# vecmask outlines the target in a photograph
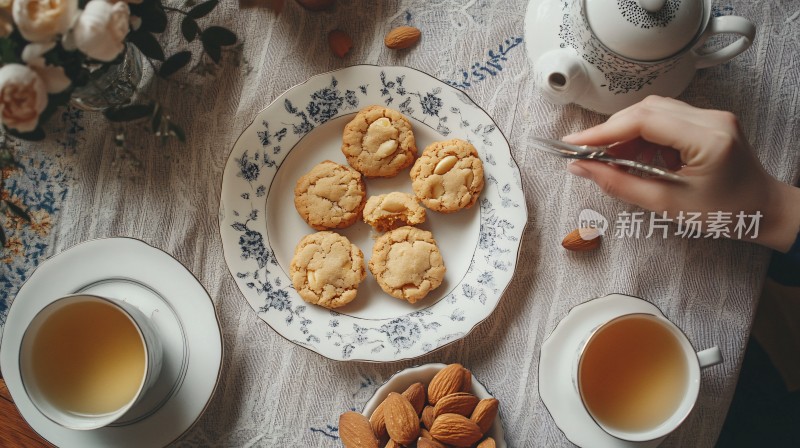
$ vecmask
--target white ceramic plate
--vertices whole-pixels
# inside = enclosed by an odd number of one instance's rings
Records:
[[[664,437],[646,442],[628,442],[614,437],[607,433],[595,422],[582,403],[572,379],[575,360],[582,344],[591,330],[603,323],[622,314],[637,313],[646,313],[664,316],[657,307],[639,298],[617,294],[613,294],[586,302],[571,309],[567,316],[563,318],[542,345],[539,362],[539,393],[541,398],[557,425],[571,442],[581,447],[590,448],[654,448],[662,442]]]
[[[440,370],[447,366],[446,364],[436,363],[432,363],[419,366],[408,368],[398,372],[386,381],[373,395],[362,410],[362,414],[369,418],[381,402],[387,397],[390,392],[394,392],[401,393],[414,383],[420,382],[427,385]],[[504,438],[504,431],[499,412],[492,426],[485,435],[494,438],[497,448],[504,448],[507,446]],[[480,399],[490,398],[494,397],[474,375],[472,377],[472,389],[471,393]],[[500,408],[502,413],[502,402]]]
[[[462,337],[491,314],[512,277],[527,215],[519,170],[511,155],[508,143],[491,118],[460,91],[420,71],[403,67],[384,67],[360,65],[317,76],[285,92],[259,114],[236,142],[224,171],[220,207],[220,226],[225,258],[239,288],[260,317],[285,338],[329,358],[338,360],[393,361],[417,357]],[[428,211],[428,221],[422,227],[432,231],[439,244],[448,271],[442,285],[423,300],[412,305],[383,293],[370,272],[359,288],[356,300],[334,311],[305,303],[293,288],[287,273],[296,245],[303,236],[315,232],[299,216],[293,203],[293,189],[298,178],[325,159],[347,164],[340,148],[343,128],[357,111],[374,103],[394,108],[411,118],[419,151],[434,141],[458,137],[475,144],[485,167],[486,186],[476,207],[447,215]],[[391,179],[366,179],[368,195],[411,190],[408,168]],[[367,261],[371,255],[374,233],[363,221],[341,231],[362,250]]]
[[[35,431],[53,444],[63,447],[125,447],[164,446],[176,440],[196,422],[208,404],[218,381],[222,360],[222,339],[213,303],[204,288],[186,268],[168,254],[141,241],[128,238],[110,238],[89,241],[73,247],[49,259],[38,267],[19,291],[10,309],[0,350],[0,366],[9,391],[22,415]],[[149,316],[163,344],[164,360],[158,380],[141,401],[119,420],[110,426],[90,431],[70,430],[56,424],[41,414],[26,395],[20,376],[19,351],[23,334],[28,324],[40,310],[57,298],[74,293],[88,293],[123,300],[132,304]]]

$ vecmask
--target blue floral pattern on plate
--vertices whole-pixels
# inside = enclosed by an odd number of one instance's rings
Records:
[[[317,76],[288,90],[260,113],[235,143],[224,172],[219,216],[225,259],[242,293],[261,318],[286,339],[335,360],[393,361],[418,357],[463,337],[494,310],[512,277],[527,216],[519,169],[513,159],[507,141],[491,118],[464,93],[420,71],[409,68],[360,65]],[[271,184],[286,157],[303,137],[332,119],[351,114],[371,104],[381,104],[396,109],[433,129],[443,138],[462,138],[474,143],[484,163],[486,185],[479,203],[480,235],[466,274],[447,296],[427,308],[384,319],[359,318],[308,304],[299,297],[269,244],[264,210]]]

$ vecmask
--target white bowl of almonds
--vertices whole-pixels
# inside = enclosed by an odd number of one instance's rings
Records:
[[[499,417],[499,401],[490,395],[484,386],[472,376],[470,371],[459,364],[448,365],[436,363],[409,368],[398,372],[379,388],[365,406],[361,414],[354,412],[346,412],[340,416],[339,435],[345,448],[405,447],[434,448],[454,447],[505,448],[504,432]]]

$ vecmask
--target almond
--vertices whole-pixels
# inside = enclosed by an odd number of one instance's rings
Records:
[[[492,425],[497,415],[499,408],[499,401],[494,398],[488,398],[479,401],[471,415],[470,419],[476,423],[480,429],[481,433],[485,434]]]
[[[435,406],[434,413],[434,418],[440,415],[449,413],[463,415],[461,416],[469,417],[480,400],[472,394],[463,392],[455,392],[457,393],[450,394],[440,399]]]
[[[415,27],[405,26],[401,26],[391,30],[386,34],[384,42],[387,47],[391,49],[403,49],[408,48],[415,44],[421,38],[421,31]]]
[[[372,430],[369,422],[365,416],[353,411],[349,411],[342,414],[339,419],[339,435],[345,448],[378,448],[378,440]]]
[[[562,241],[562,246],[566,249],[574,251],[588,251],[593,250],[599,247],[602,237],[596,229],[587,228],[589,229],[576,229],[569,233]],[[581,234],[582,233],[586,236],[598,235],[596,237],[589,239],[584,239]]]
[[[376,409],[373,412],[369,419],[370,424],[372,429],[374,433],[377,437],[382,439],[387,436],[384,414],[385,401],[380,403]]]
[[[462,391],[465,392],[472,392],[472,377],[471,372],[470,370],[465,368],[464,371],[464,375],[462,387]]]
[[[433,439],[429,438],[420,438],[417,442],[417,448],[447,448],[443,444]]]
[[[478,444],[476,448],[496,448],[496,444],[493,438],[489,437],[484,440]]]
[[[435,410],[434,406],[426,406],[422,412],[421,419],[425,427],[429,430],[432,425],[434,420],[434,414]]]
[[[465,370],[461,364],[451,364],[439,371],[432,379],[428,387],[428,400],[431,405],[435,405],[441,398],[445,396],[461,390],[463,383],[464,375],[463,371]]]
[[[434,169],[434,174],[443,175],[450,171],[455,165],[458,161],[457,157],[453,155],[448,155],[438,162]]]
[[[349,52],[353,45],[352,40],[348,34],[341,30],[333,30],[328,35],[328,41],[330,49],[337,57],[342,58]]]
[[[391,439],[388,441],[384,448],[402,448],[402,445]]]
[[[413,406],[405,396],[394,392],[390,392],[385,401],[384,414],[386,429],[391,439],[403,445],[409,445],[418,438],[420,428],[418,416]]]
[[[412,405],[414,409],[416,414],[418,415],[422,412],[426,402],[426,394],[424,385],[421,383],[415,383],[410,386],[404,391],[402,395],[407,398]]]
[[[463,416],[456,414],[442,414],[436,418],[429,433],[437,440],[443,443],[459,447],[468,447],[477,442],[483,435],[477,424],[471,420]]]

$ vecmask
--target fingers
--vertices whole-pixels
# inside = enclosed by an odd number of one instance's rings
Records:
[[[646,179],[633,175],[602,162],[585,160],[583,161],[576,161],[568,165],[567,169],[572,174],[592,180],[608,195],[652,211],[664,211],[669,202],[674,185],[654,179]]]

